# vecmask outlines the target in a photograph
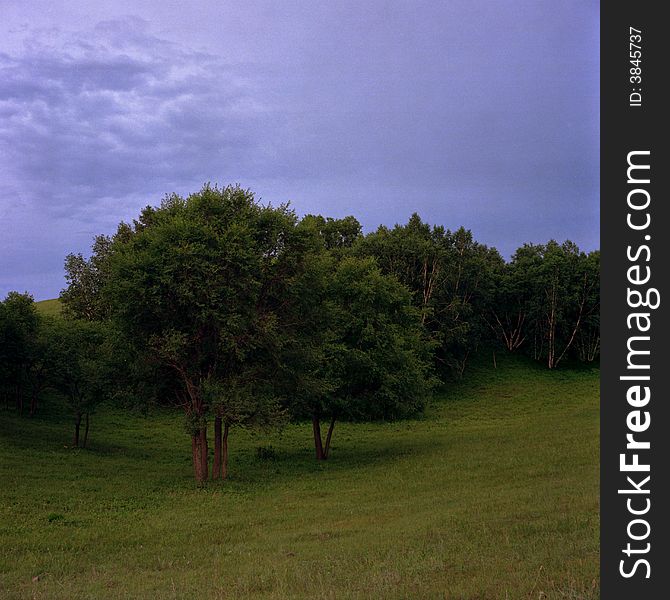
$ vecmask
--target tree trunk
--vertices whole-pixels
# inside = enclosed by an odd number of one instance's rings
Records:
[[[192,434],[192,455],[195,479],[199,483],[207,482],[208,476],[207,436],[206,427],[202,427]]]
[[[228,469],[228,444],[229,424],[225,421],[224,426],[222,444],[222,452],[221,473],[221,477],[224,481],[227,477]]]
[[[222,460],[222,420],[221,416],[217,415],[214,421],[214,460],[212,474],[212,479],[217,479],[221,476]]]
[[[16,387],[16,402],[17,408],[19,415],[23,415],[23,409],[24,405],[23,400],[23,392],[22,387],[20,383],[18,383]]]
[[[459,377],[460,378],[462,379],[467,365],[467,361],[469,356],[470,350],[468,350],[467,352],[466,350],[464,357],[460,360],[456,359],[456,361]]]
[[[192,434],[192,458],[194,474],[196,481],[201,482],[202,480],[201,465],[199,447],[200,447],[199,440],[199,433],[197,432]]]
[[[200,430],[200,453],[201,469],[202,481],[206,481],[209,475],[208,470],[208,452],[207,433],[207,429],[205,424]]]
[[[90,420],[88,411],[87,413],[86,411],[85,418],[85,428],[83,442],[82,447],[86,448],[87,447],[87,443],[88,437]]]
[[[312,415],[313,432],[316,455],[317,460],[324,460],[325,458],[322,442],[319,417],[316,415]]]
[[[38,406],[38,395],[39,395],[37,391],[33,391],[31,397],[30,410],[29,414],[32,418],[34,416],[37,410]]]
[[[81,413],[77,413],[75,421],[75,425],[74,444],[75,447],[79,447],[80,429],[80,428],[82,417]]]
[[[325,446],[324,451],[324,458],[327,459],[329,455],[330,446],[331,442],[332,434],[334,429],[336,418],[334,414],[331,419],[331,420],[327,434]]]

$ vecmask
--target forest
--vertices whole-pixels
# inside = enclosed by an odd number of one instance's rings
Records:
[[[260,203],[248,189],[207,185],[185,198],[172,194],[156,207],[146,206],[132,223],[121,222],[113,235],[97,235],[89,257],[72,253],[65,258],[66,286],[59,297],[61,309],[55,316],[39,313],[30,293],[10,292],[0,304],[0,402],[26,419],[39,415],[46,394],[58,396],[69,416],[73,447],[87,447],[95,422],[95,409],[107,402],[125,411],[145,413],[155,407],[177,407],[183,414],[184,439],[190,438],[190,459],[196,482],[228,478],[229,452],[238,429],[272,431],[289,422],[310,422],[314,456],[319,462],[329,459],[338,421],[390,422],[422,414],[434,392],[466,377],[473,356],[485,354],[494,366],[507,354],[525,355],[548,370],[599,360],[599,251],[583,252],[571,241],[521,245],[508,261],[496,249],[477,242],[470,231],[429,224],[416,213],[405,223],[364,233],[356,217],[299,216],[287,205],[273,206]]]

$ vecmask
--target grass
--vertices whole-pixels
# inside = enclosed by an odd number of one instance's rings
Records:
[[[35,302],[35,306],[38,312],[42,314],[49,315],[59,315],[62,309],[61,304],[59,299],[49,299]]]
[[[70,449],[70,423],[51,404],[38,419],[21,419],[4,410],[0,424],[0,598],[93,598],[350,599],[467,599],[599,598],[598,414],[599,376],[598,370],[547,371],[522,359],[498,359],[498,370],[484,364],[474,365],[464,381],[447,387],[421,420],[382,424],[337,424],[331,460],[317,465],[310,442],[310,426],[298,423],[270,436],[231,431],[231,480],[198,489],[191,480],[190,447],[178,414],[165,410],[142,418],[104,407],[93,418],[89,450]]]

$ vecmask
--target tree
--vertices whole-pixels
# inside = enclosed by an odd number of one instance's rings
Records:
[[[108,390],[112,376],[109,367],[110,350],[102,323],[60,318],[53,321],[49,329],[50,340],[48,346],[51,358],[50,384],[63,394],[74,416],[74,429],[73,446],[86,448],[88,441],[90,417],[96,407],[108,394]],[[84,425],[83,438],[81,434],[82,421]]]
[[[593,362],[599,358],[600,350],[600,287],[599,283],[600,275],[600,251],[594,251],[580,257],[580,262],[577,272],[580,290],[578,294],[577,317],[580,321],[576,331],[575,341],[577,348],[577,357],[583,362]]]
[[[441,226],[430,227],[415,212],[406,225],[397,225],[391,229],[381,226],[377,231],[366,236],[356,247],[359,254],[374,256],[383,272],[395,277],[411,290],[414,304],[420,310],[421,320],[434,342],[436,364],[443,373],[447,368],[462,375],[469,356],[486,335],[487,329],[483,316],[493,291],[494,273],[504,265],[502,259],[496,250],[475,242],[470,231],[460,228],[453,232]]]
[[[75,254],[68,254],[65,260],[65,277],[68,285],[61,293],[59,298],[66,316],[92,321],[104,319],[107,315],[107,308],[100,292],[108,277],[108,260],[112,241],[109,236],[99,235],[94,238],[91,257],[87,260],[81,253]]]
[[[527,302],[529,318],[529,334],[533,339],[532,351],[534,358],[546,360],[548,368],[554,369],[567,357],[587,325],[591,329],[597,326],[595,320],[599,307],[599,253],[584,254],[574,243],[567,241],[561,244],[551,239],[546,245],[526,244],[515,252],[512,263],[526,283],[529,294]]]
[[[360,224],[356,218],[352,216],[347,216],[341,219],[308,214],[301,221],[300,225],[305,228],[311,230],[324,248],[338,255],[343,251],[350,249],[362,236],[362,229]]]
[[[317,260],[301,295],[305,303],[304,310],[307,315],[284,362],[288,367],[290,382],[289,388],[293,391],[291,408],[296,416],[308,416],[312,421],[316,459],[328,459],[335,423],[341,419],[365,420],[402,418],[417,413],[423,408],[433,383],[429,366],[430,345],[421,326],[419,311],[413,307],[410,292],[393,277],[382,274],[373,258],[344,257],[338,261],[326,255]],[[325,419],[329,425],[324,440],[320,426]]]
[[[260,205],[249,191],[231,186],[222,189],[208,186],[185,199],[175,195],[167,197],[158,208],[147,207],[132,226],[122,224],[112,242],[108,260],[109,274],[103,289],[103,297],[114,322],[130,341],[174,373],[179,383],[177,394],[185,413],[190,434],[195,478],[201,483],[209,478],[207,425],[213,414],[224,423],[225,415],[215,410],[214,396],[206,384],[216,382],[215,389],[232,386],[236,372],[250,372],[252,362],[272,352],[278,340],[275,334],[284,291],[294,273],[300,270],[304,236],[296,228],[296,216],[285,205],[277,208]],[[220,428],[215,426],[215,446],[222,447]]]
[[[528,329],[532,319],[533,290],[524,267],[517,261],[505,264],[495,274],[495,283],[492,293],[491,301],[484,317],[494,336],[504,347],[508,352],[514,352],[523,347],[529,335]]]
[[[39,318],[37,314],[32,296],[27,293],[9,292],[4,301],[0,302],[0,377],[6,405],[10,403],[12,396],[18,413],[23,414],[25,393],[28,386],[30,366],[34,359],[36,351],[35,340],[39,324]]]
[[[55,365],[55,359],[54,344],[56,340],[56,332],[59,319],[54,317],[41,315],[38,320],[38,326],[32,340],[27,367],[27,385],[30,401],[29,416],[34,416],[38,409],[41,394],[52,382]]]
[[[569,303],[562,321],[559,325],[564,341],[564,347],[562,353],[558,354],[555,362],[555,366],[572,351],[581,335],[587,332],[594,334],[596,325],[598,330],[597,339],[589,344],[587,358],[592,355],[595,359],[599,346],[599,253],[585,254],[575,245],[568,250],[569,278],[568,299]],[[568,241],[563,246],[567,247]]]

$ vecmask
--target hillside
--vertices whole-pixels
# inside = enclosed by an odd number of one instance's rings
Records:
[[[59,299],[49,299],[35,302],[35,306],[39,313],[47,315],[53,315],[61,313],[62,307]]]
[[[179,414],[166,411],[136,417],[103,406],[93,418],[90,450],[70,450],[70,423],[54,402],[35,420],[21,419],[4,410],[0,424],[0,592],[1,598],[265,598],[269,599],[332,598],[598,598],[599,524],[598,488],[599,374],[597,370],[546,370],[523,359],[498,358],[497,370],[487,362],[471,368],[466,379],[442,392],[422,420],[382,424],[338,424],[331,460],[319,465],[313,458],[309,424],[290,425],[281,433],[268,435],[232,430],[230,480],[197,489],[192,480],[189,442]]]

